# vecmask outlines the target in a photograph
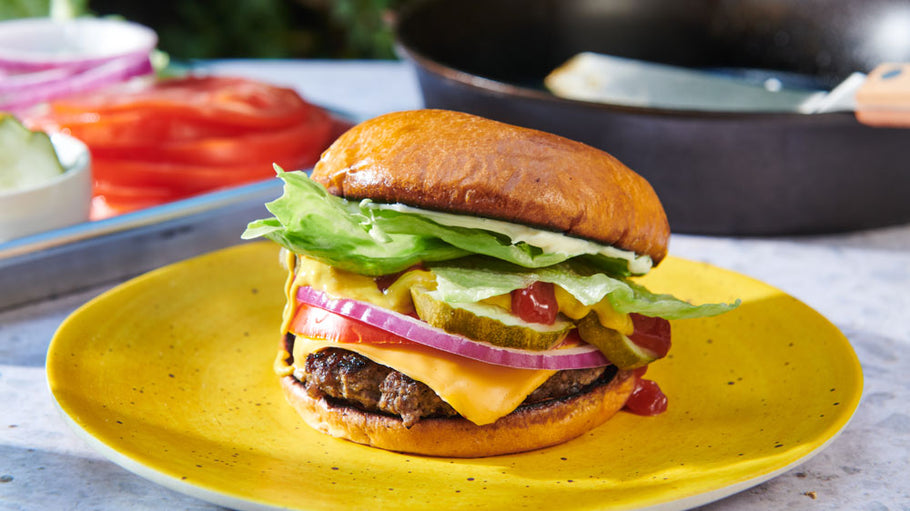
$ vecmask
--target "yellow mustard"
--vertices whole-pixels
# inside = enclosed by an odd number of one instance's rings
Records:
[[[373,278],[339,269],[305,256],[297,256],[287,250],[285,265],[289,270],[289,277],[286,287],[287,304],[284,311],[282,333],[287,332],[295,310],[297,289],[301,286],[309,286],[333,296],[348,298],[369,303],[405,314],[413,312],[413,304],[410,292],[411,287],[419,285],[433,291],[436,287],[435,275],[431,272],[424,270],[415,270],[407,271],[385,290],[380,290]],[[602,325],[628,335],[634,330],[630,315],[616,312],[606,299],[592,306],[585,306],[570,294],[557,285],[555,289],[556,299],[561,313],[575,321],[585,316],[592,310],[596,313]],[[499,306],[506,310],[511,310],[511,299],[509,293],[484,299],[483,302]]]

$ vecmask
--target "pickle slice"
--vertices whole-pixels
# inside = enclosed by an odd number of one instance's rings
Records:
[[[0,113],[0,190],[8,190],[33,188],[53,179],[63,173],[65,169],[60,163],[50,138],[46,133],[38,131],[32,132],[11,115]]]
[[[555,323],[551,325],[526,322],[497,306],[484,303],[467,303],[451,304],[437,298],[433,292],[420,287],[412,287],[411,292],[416,312],[421,319],[431,325],[451,333],[462,335],[471,339],[503,347],[537,350],[548,350],[560,343],[574,326],[572,322],[557,319]]]
[[[586,342],[595,346],[605,355],[608,360],[621,369],[632,369],[644,366],[659,358],[656,354],[637,345],[625,335],[615,330],[603,326],[599,321],[596,313],[592,312],[577,322],[579,336]]]

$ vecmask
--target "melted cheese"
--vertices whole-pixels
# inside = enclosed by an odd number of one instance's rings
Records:
[[[297,260],[295,286],[305,285],[334,296],[340,296],[373,304],[380,307],[403,313],[411,312],[413,306],[409,288],[418,283],[430,288],[435,288],[435,277],[429,271],[415,270],[406,272],[385,290],[380,290],[373,277],[353,273],[336,268],[307,257],[301,256]]]
[[[411,287],[419,285],[433,291],[436,287],[435,277],[431,271],[415,270],[406,272],[385,290],[379,290],[373,278],[338,269],[304,256],[298,256],[283,250],[284,264],[290,272],[285,291],[288,299],[283,318],[282,333],[286,333],[296,307],[296,289],[301,286],[309,286],[334,296],[344,297],[366,302],[401,313],[407,314],[413,311],[413,304],[410,292]],[[606,298],[591,306],[584,305],[559,286],[555,286],[556,297],[560,313],[574,320],[579,320],[593,310],[604,327],[613,329],[626,335],[631,335],[634,329],[631,318],[628,314],[616,312]],[[507,311],[511,310],[511,299],[509,294],[486,298],[483,302],[501,307]]]
[[[510,413],[535,389],[557,371],[550,370],[530,370],[496,366],[450,354],[420,345],[392,344],[379,345],[331,342],[307,339],[299,336],[295,342],[293,355],[295,361],[304,361],[309,353],[332,347],[341,348],[358,353],[380,364],[392,367],[413,379],[422,382],[430,387],[462,416],[478,425],[489,424]]]
[[[413,379],[425,383],[465,418],[479,425],[491,423],[514,410],[530,393],[550,377],[556,371],[518,369],[487,364],[419,345],[340,343],[298,337],[294,347],[293,360],[304,361],[309,353],[331,347],[338,347],[358,353],[380,364],[392,367]],[[409,288],[418,285],[435,290],[435,277],[431,272],[420,270],[406,272],[384,291],[379,290],[373,278],[337,269],[312,259],[287,252],[282,256],[290,274],[285,289],[287,300],[281,334],[286,334],[296,308],[296,293],[299,286],[309,286],[335,296],[341,296],[366,302],[402,313],[409,313],[414,310]],[[573,319],[580,319],[592,310],[596,312],[602,325],[629,335],[632,331],[632,323],[628,314],[618,314],[606,300],[592,306],[586,306],[556,285],[556,295],[561,313]],[[287,364],[287,353],[281,352],[273,365],[280,376],[291,375],[295,368]],[[510,310],[509,294],[485,300]]]
[[[296,276],[295,277],[297,256],[292,252],[282,248],[279,255],[282,264],[288,271],[288,276],[285,283],[285,290],[286,302],[284,308],[280,333],[282,337],[288,332],[290,323],[293,317],[297,307],[296,296],[297,291]]]
[[[289,252],[285,264],[289,271],[289,278],[285,289],[287,300],[283,318],[282,334],[287,332],[296,308],[296,296],[299,286],[308,286],[336,297],[343,297],[365,302],[387,309],[406,314],[413,312],[413,304],[410,292],[411,287],[419,285],[428,289],[436,289],[435,277],[431,272],[422,270],[407,271],[385,290],[379,290],[375,280],[371,277],[341,270],[304,256],[296,256]]]
[[[595,304],[590,306],[584,305],[569,293],[564,290],[559,286],[554,286],[556,298],[560,313],[565,315],[574,320],[579,320],[593,310],[596,314],[602,326],[615,330],[626,335],[631,335],[634,329],[630,314],[621,313],[617,312],[606,298]]]

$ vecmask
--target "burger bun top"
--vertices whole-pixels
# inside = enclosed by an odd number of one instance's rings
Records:
[[[651,257],[655,265],[666,256],[670,230],[663,207],[649,183],[608,153],[584,144],[541,131],[519,127],[459,112],[427,109],[389,113],[358,124],[339,137],[323,154],[312,174],[312,179],[325,186],[329,193],[351,200],[370,199],[377,202],[394,203],[443,212],[472,215],[512,222],[594,241]]]

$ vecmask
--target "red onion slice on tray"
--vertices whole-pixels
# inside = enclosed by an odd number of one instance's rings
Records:
[[[148,56],[132,56],[115,59],[76,74],[36,84],[27,89],[4,95],[0,93],[0,109],[11,110],[20,110],[44,101],[71,94],[87,91],[111,84],[121,82],[133,77],[153,73],[153,68]]]
[[[117,20],[94,18],[59,20],[47,18],[30,18],[0,22],[0,109],[16,112],[58,97],[91,90],[153,72],[149,56],[157,43],[157,36],[153,30],[138,24]]]
[[[543,351],[537,351],[506,348],[472,340],[460,335],[451,334],[415,318],[364,302],[345,298],[337,298],[307,286],[301,286],[297,293],[297,299],[300,303],[321,308],[384,330],[417,343],[450,353],[496,365],[529,369],[548,369],[555,370],[580,369],[605,366],[611,364],[595,346],[585,344],[569,348],[560,348]]]
[[[57,81],[65,80],[79,71],[75,69],[63,67],[23,73],[0,73],[0,94],[13,92],[30,89],[36,86],[40,86]]]

